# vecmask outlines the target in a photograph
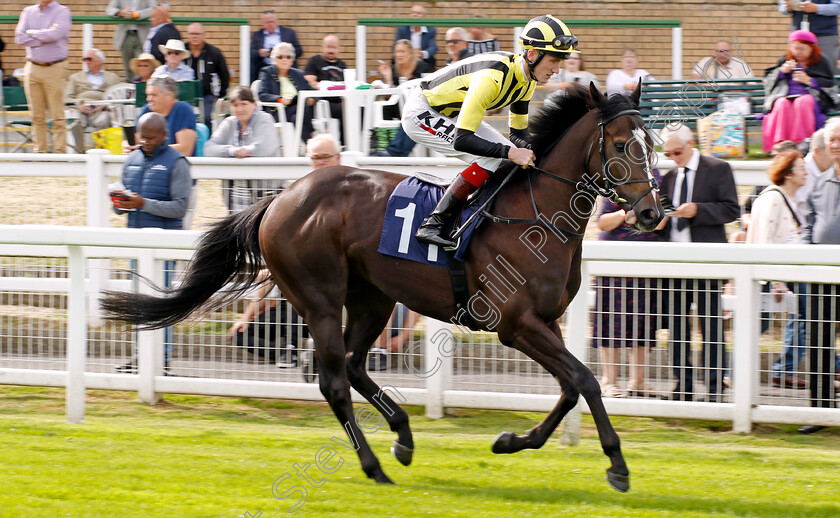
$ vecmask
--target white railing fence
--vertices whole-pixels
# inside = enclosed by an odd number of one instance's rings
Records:
[[[74,423],[84,421],[85,389],[109,389],[137,391],[142,400],[153,402],[163,393],[179,393],[322,400],[317,384],[305,383],[299,374],[279,376],[276,369],[257,379],[233,378],[219,370],[195,368],[184,360],[181,365],[184,374],[163,375],[164,331],[138,332],[138,375],[114,373],[112,366],[103,366],[90,350],[92,327],[97,325],[89,312],[100,289],[128,289],[127,281],[96,273],[98,261],[136,259],[138,273],[161,283],[163,260],[187,260],[200,233],[188,231],[139,230],[21,225],[0,225],[0,257],[49,258],[67,273],[53,278],[10,276],[1,291],[11,302],[15,293],[53,292],[67,296],[65,352],[49,352],[52,363],[25,363],[38,356],[36,348],[23,354],[0,353],[0,383],[67,387],[67,420]],[[681,402],[647,399],[605,398],[606,409],[612,414],[707,419],[731,421],[735,430],[748,433],[753,423],[765,422],[840,425],[840,410],[808,407],[808,399],[795,390],[769,395],[760,358],[777,353],[765,351],[759,335],[759,283],[765,279],[804,282],[840,282],[840,246],[783,246],[605,242],[587,241],[584,246],[583,279],[586,287],[591,276],[708,278],[734,279],[732,331],[729,343],[733,385],[723,402]],[[425,405],[428,416],[441,417],[446,407],[548,411],[555,405],[560,393],[556,383],[543,371],[534,370],[525,357],[506,348],[494,353],[497,343],[478,333],[453,349],[440,347],[440,340],[430,339],[440,330],[450,326],[426,318],[424,339],[404,356],[405,366],[372,375],[379,383],[395,386],[410,404]],[[578,358],[588,358],[589,291],[583,288],[567,310],[565,332],[567,346]],[[200,353],[193,365],[207,360],[206,365],[238,365],[237,360],[218,361]],[[219,323],[211,319],[193,321],[190,326],[210,326]],[[199,350],[213,344],[196,344]],[[586,361],[594,370],[596,362]],[[670,387],[671,379],[661,380]],[[589,411],[581,398],[583,411]]]

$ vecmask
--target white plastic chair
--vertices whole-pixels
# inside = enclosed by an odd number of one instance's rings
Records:
[[[279,134],[283,156],[288,157],[294,157],[298,156],[298,148],[300,147],[295,145],[295,129],[293,124],[287,121],[285,110],[285,105],[282,103],[263,102],[259,100],[259,91],[261,80],[257,79],[251,83],[250,87],[258,107],[261,110],[263,106],[275,108],[278,115],[278,122],[274,123]]]
[[[109,109],[111,113],[111,120],[117,126],[122,126],[127,121],[136,119],[137,109],[134,102],[122,104],[116,103],[109,105]],[[108,101],[113,101],[134,100],[136,85],[129,83],[118,83],[106,89],[103,96],[103,100]]]

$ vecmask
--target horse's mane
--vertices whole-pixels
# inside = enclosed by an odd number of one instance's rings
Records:
[[[572,83],[565,89],[547,98],[541,110],[530,120],[529,129],[532,136],[532,147],[539,160],[560,138],[569,129],[591,109],[599,110],[602,118],[608,119],[620,111],[633,108],[632,102],[627,96],[614,94],[594,107],[587,87],[577,83]]]

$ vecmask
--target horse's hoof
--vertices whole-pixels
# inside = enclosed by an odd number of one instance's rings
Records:
[[[608,468],[606,477],[608,484],[614,489],[620,492],[625,493],[629,491],[630,485],[629,478],[630,478],[629,474],[625,475],[612,472]]]
[[[374,479],[377,483],[384,484],[395,484],[382,470],[377,471],[379,472],[369,477]]]
[[[492,452],[496,454],[503,454],[512,453],[512,441],[516,436],[516,434],[512,432],[500,432],[496,437],[492,445]]]
[[[399,462],[405,466],[410,465],[413,457],[413,448],[409,448],[400,444],[396,440],[391,448],[391,452]]]

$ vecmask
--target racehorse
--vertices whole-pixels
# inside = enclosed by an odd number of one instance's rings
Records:
[[[164,297],[116,292],[106,293],[101,305],[109,317],[151,329],[173,325],[198,310],[215,309],[241,296],[251,287],[264,259],[274,281],[309,326],[320,368],[320,389],[357,450],[364,473],[379,483],[390,483],[354,418],[350,385],[379,410],[397,436],[391,451],[404,466],[411,463],[414,445],[407,414],[371,380],[365,369],[367,352],[388,321],[397,300],[420,314],[447,322],[457,314],[448,270],[382,254],[377,251],[388,197],[404,176],[381,171],[334,166],[313,171],[273,199],[266,199],[219,222],[204,234],[180,285]],[[558,403],[542,422],[523,435],[501,432],[492,445],[493,453],[513,453],[526,448],[540,448],[581,395],[586,399],[598,429],[602,448],[612,463],[606,472],[609,485],[622,492],[629,490],[629,472],[621,452],[619,439],[601,401],[600,387],[590,369],[566,350],[557,321],[580,288],[581,234],[594,207],[595,193],[612,198],[628,211],[627,221],[641,231],[652,231],[664,215],[650,167],[654,147],[637,109],[641,90],[641,82],[630,96],[605,97],[596,88],[572,87],[555,102],[547,102],[530,124],[537,166],[517,171],[497,196],[493,210],[508,225],[486,221],[476,229],[469,244],[466,271],[470,292],[496,293],[499,317],[490,322],[478,311],[472,316],[482,329],[496,331],[500,341],[534,359],[559,381],[562,393]],[[502,259],[509,274],[507,292],[501,292],[500,281],[482,273]],[[342,333],[342,308],[346,308],[346,324]]]

